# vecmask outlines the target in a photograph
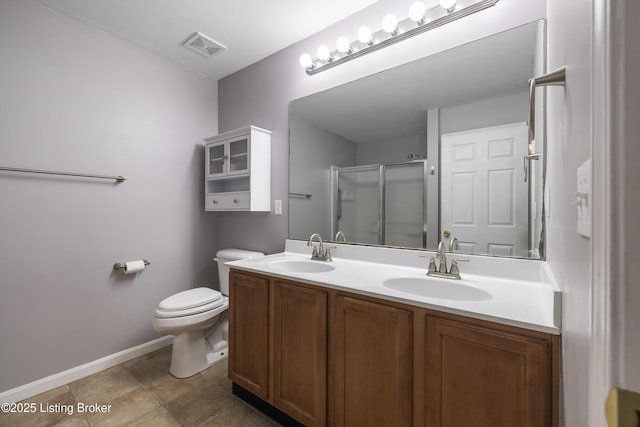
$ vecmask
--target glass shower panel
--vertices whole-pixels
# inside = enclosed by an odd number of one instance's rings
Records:
[[[350,169],[339,169],[337,173],[338,190],[337,199],[337,228],[334,232],[341,231],[345,234],[346,241],[374,244],[380,244],[380,223],[379,219],[381,202],[380,197],[380,166],[375,166],[367,169],[356,168]]]
[[[426,247],[425,210],[425,171],[424,161],[423,162],[409,163],[385,165],[385,179],[384,184],[385,188],[384,229],[384,245],[415,247]]]

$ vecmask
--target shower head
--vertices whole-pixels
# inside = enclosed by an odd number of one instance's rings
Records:
[[[411,153],[407,155],[407,158],[411,159],[418,158],[416,159],[426,160],[426,158],[418,154]]]

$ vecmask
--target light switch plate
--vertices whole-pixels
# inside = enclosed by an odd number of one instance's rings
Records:
[[[591,196],[591,161],[590,159],[577,168],[577,174],[576,206],[577,210],[577,232],[583,236],[590,238],[591,236],[591,207],[592,203]]]

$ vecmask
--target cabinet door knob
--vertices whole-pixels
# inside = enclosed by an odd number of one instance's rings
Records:
[[[218,202],[215,198],[213,201],[213,204],[217,204]]]
[[[234,199],[233,201],[234,203],[238,203],[240,201],[238,199]]]

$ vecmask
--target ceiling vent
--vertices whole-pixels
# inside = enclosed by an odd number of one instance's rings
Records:
[[[183,44],[184,47],[197,53],[205,57],[210,58],[217,54],[222,52],[227,49],[225,46],[198,32],[196,32],[186,40]]]

